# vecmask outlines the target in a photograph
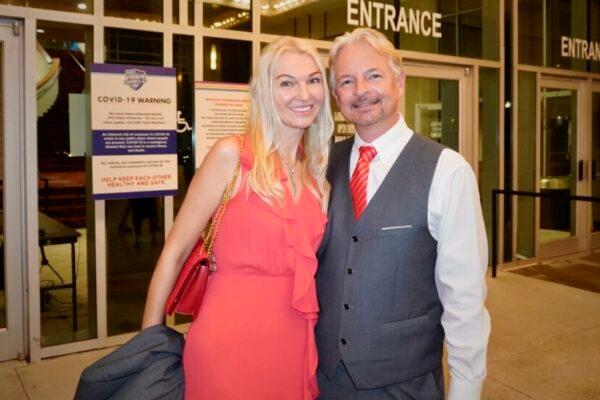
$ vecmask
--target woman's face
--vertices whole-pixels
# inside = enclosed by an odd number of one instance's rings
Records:
[[[274,100],[277,112],[285,127],[302,130],[307,128],[313,123],[322,107],[325,97],[324,78],[312,57],[305,53],[287,51],[282,53],[274,70]]]

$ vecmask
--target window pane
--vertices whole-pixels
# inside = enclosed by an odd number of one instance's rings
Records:
[[[592,196],[600,197],[600,175],[598,162],[600,162],[600,92],[593,93],[592,110],[593,121],[592,122],[592,173],[594,174],[592,177]],[[593,231],[600,231],[600,203],[595,202],[592,203],[593,211]]]
[[[536,139],[535,141],[536,123],[535,111],[536,107],[536,74],[528,72],[519,72],[518,115],[518,147],[517,151],[518,163],[518,173],[517,190],[534,192],[536,188],[535,181]],[[535,203],[533,198],[517,196],[518,216],[517,245],[517,255],[527,258],[533,257],[535,253]]]
[[[179,0],[171,0],[172,2],[172,20],[173,24],[179,24]]]
[[[85,72],[91,61],[91,56],[84,49],[92,49],[91,28],[60,23],[39,21],[37,39],[41,46],[37,49],[38,71],[42,70],[43,74],[38,74],[37,107],[38,163],[39,172],[38,191],[38,204],[40,279],[40,294],[42,346],[54,345],[92,338],[96,335],[95,268],[93,237],[95,216],[90,184],[91,174],[86,150],[89,136],[87,132],[88,121]]]
[[[251,64],[251,42],[211,38],[204,38],[204,54],[203,58],[204,70],[204,81],[210,81],[240,83],[248,83],[250,78]]]
[[[0,0],[0,4],[6,4],[18,6],[24,6],[45,9],[74,12],[90,14],[93,13],[93,0]]]
[[[385,34],[397,47],[401,49],[478,58],[499,59],[499,4],[497,0],[435,0],[427,2],[420,0],[408,0],[400,2],[393,0],[383,0],[376,3],[382,7],[374,7],[375,2],[360,1],[352,2],[341,0],[320,0],[309,2],[282,2],[271,0],[261,0],[261,32],[266,33],[326,40],[330,40],[358,26],[370,26]]]
[[[135,0],[105,0],[104,5],[104,12],[106,16],[119,17],[144,21],[161,22],[163,21],[163,0],[147,0],[143,1]]]
[[[542,193],[560,194],[565,196],[576,195],[576,182],[577,117],[577,91],[543,88],[541,94],[541,140],[541,144],[540,185]],[[575,235],[575,212],[576,202],[562,199],[542,198],[540,202],[540,242],[546,242]]]
[[[519,30],[519,62],[523,64],[539,65],[543,65],[543,4],[544,0],[527,0],[518,2]]]
[[[459,86],[458,81],[415,77],[406,77],[406,86],[405,115],[407,124],[419,133],[451,148],[458,151],[459,103]]]
[[[196,0],[188,0],[188,25],[193,26],[195,25],[195,4]]]
[[[226,1],[218,0],[205,0],[203,7],[203,16],[204,26],[215,29],[226,29],[244,31],[251,31],[252,27],[251,10],[251,0],[245,0]]]
[[[141,65],[148,65],[163,66],[163,37],[161,33],[151,32],[145,32],[133,30],[112,28],[105,28],[106,55],[105,57],[106,63]]]
[[[107,285],[107,315],[108,335],[114,335],[140,330],[148,285],[164,242],[164,206],[163,197],[106,201]],[[162,65],[163,55],[163,35],[159,33],[106,28],[107,63],[147,65]]]
[[[490,257],[491,261],[492,240],[491,242],[492,214],[492,203],[491,194],[493,189],[498,188],[499,180],[499,81],[499,71],[496,69],[484,68],[480,68],[479,73],[479,171],[478,177],[482,203],[482,209],[488,238]]]
[[[5,284],[6,274],[4,252],[4,229],[3,218],[0,227],[0,233],[2,234],[2,238],[0,238],[0,315],[0,329],[6,328],[6,307]],[[3,166],[4,148],[3,144],[4,134],[4,80],[4,50],[3,43],[0,41],[0,162],[0,177],[4,182],[4,170]],[[3,199],[0,203],[0,214],[4,212],[3,201],[4,197],[3,186],[0,186],[0,199]]]
[[[173,40],[173,65],[176,69],[177,73],[177,101],[179,117],[177,141],[178,149],[178,194],[175,198],[175,215],[179,209],[195,171],[193,144],[194,88],[194,36],[174,35]]]

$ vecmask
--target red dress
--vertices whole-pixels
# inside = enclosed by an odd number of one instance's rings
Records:
[[[314,277],[317,267],[316,251],[322,239],[326,222],[319,200],[304,187],[295,203],[282,173],[282,183],[286,189],[285,200],[281,206],[270,206],[251,191],[247,197],[245,178],[239,191],[230,201],[215,242],[214,251],[219,270],[210,276],[207,290],[199,314],[189,329],[184,350],[185,399],[204,400],[313,400],[318,394],[316,377],[317,353],[314,337],[314,328],[319,314]],[[250,146],[247,139],[241,160],[243,176],[249,171],[252,161]]]

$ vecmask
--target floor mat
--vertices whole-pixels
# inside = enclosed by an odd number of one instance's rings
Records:
[[[522,275],[573,287],[598,293],[600,293],[600,266],[595,266],[587,264],[567,263],[557,263],[555,264],[538,264],[517,269],[511,270],[510,272]]]

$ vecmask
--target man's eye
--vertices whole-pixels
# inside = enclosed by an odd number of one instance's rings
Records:
[[[344,80],[340,82],[340,86],[347,86],[351,84],[352,83],[351,80]]]
[[[374,74],[369,75],[369,79],[377,79],[381,77],[381,75],[379,74],[374,73]]]

